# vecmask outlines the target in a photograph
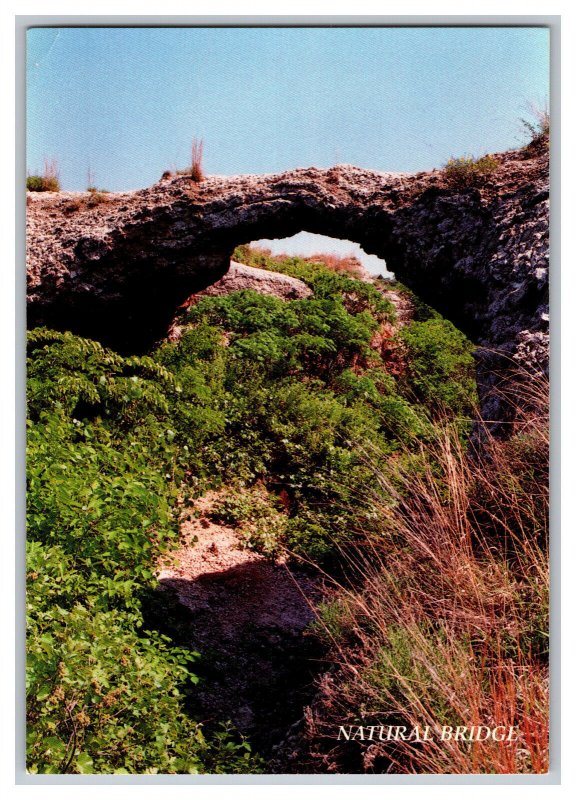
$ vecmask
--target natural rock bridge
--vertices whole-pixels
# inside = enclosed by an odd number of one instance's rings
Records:
[[[546,370],[548,354],[548,151],[544,145],[497,155],[498,169],[480,186],[466,188],[449,186],[442,171],[412,174],[375,172],[343,165],[324,170],[312,168],[262,176],[210,177],[198,184],[186,176],[165,179],[147,189],[135,192],[94,195],[85,193],[29,194],[27,204],[28,326],[43,325],[92,337],[122,352],[143,352],[166,333],[177,307],[193,293],[215,282],[227,271],[234,246],[263,238],[284,238],[303,230],[358,242],[366,252],[385,258],[389,269],[427,303],[442,313],[479,345],[479,386],[486,419],[501,419],[506,415],[501,403],[488,395],[496,373],[518,366]]]

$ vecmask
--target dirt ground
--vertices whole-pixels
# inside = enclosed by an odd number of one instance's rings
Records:
[[[273,564],[262,556],[243,547],[241,539],[233,528],[213,522],[208,515],[216,495],[207,495],[194,505],[200,515],[183,523],[181,547],[171,557],[177,561],[159,565],[158,577],[162,590],[172,594],[179,606],[179,643],[200,651],[201,657],[194,670],[202,679],[190,699],[192,713],[208,728],[220,721],[230,720],[268,760],[274,761],[286,747],[287,740],[301,724],[306,706],[313,699],[315,678],[326,668],[318,639],[306,629],[317,617],[317,607],[326,592],[319,579],[285,560]]]

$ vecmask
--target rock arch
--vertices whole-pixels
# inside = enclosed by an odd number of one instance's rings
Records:
[[[514,363],[531,370],[546,370],[548,355],[548,150],[545,146],[506,152],[495,157],[499,167],[482,185],[458,187],[448,184],[442,171],[412,174],[375,172],[346,165],[325,170],[310,168],[263,176],[211,177],[198,184],[186,176],[168,178],[147,189],[129,193],[90,195],[85,193],[27,194],[28,325],[45,325],[90,336],[123,352],[143,352],[166,333],[176,309],[189,295],[217,281],[227,271],[234,246],[262,238],[284,238],[303,230],[358,242],[366,252],[383,257],[398,279],[463,330],[479,347],[479,382],[485,418],[503,419],[503,406],[489,391],[498,372],[509,373]]]

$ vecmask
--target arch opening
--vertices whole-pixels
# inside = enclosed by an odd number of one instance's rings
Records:
[[[217,282],[227,271],[236,245],[293,236],[303,231],[358,243],[364,252],[386,260],[387,270],[482,348],[479,355],[486,370],[494,370],[494,352],[531,370],[546,369],[548,358],[548,149],[498,154],[498,178],[483,186],[452,186],[439,171],[411,174],[379,173],[343,164],[328,169],[304,168],[281,174],[236,176],[195,183],[183,175],[132,194],[110,195],[102,206],[81,210],[75,198],[32,197],[27,210],[28,325],[67,330],[93,338],[125,354],[146,352],[167,334],[179,306],[192,295]],[[500,415],[497,405],[486,412],[493,419]]]
[[[385,259],[365,252],[360,244],[349,239],[341,239],[303,230],[289,237],[261,239],[249,243],[251,247],[266,249],[271,251],[274,256],[286,254],[291,256],[312,257],[319,255],[326,256],[334,256],[339,259],[347,259],[353,265],[353,259],[357,261],[369,276],[382,278],[388,280],[395,280],[395,275],[388,269]]]

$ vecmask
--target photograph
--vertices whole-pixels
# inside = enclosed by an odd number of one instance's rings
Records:
[[[547,776],[550,770],[550,676],[549,349],[549,155],[555,152],[556,95],[551,92],[553,26],[537,22],[465,24],[290,22],[161,23],[75,24],[25,24],[22,208],[25,200],[26,338],[26,534],[25,775],[31,776],[211,776],[285,776],[382,778],[397,776]]]

